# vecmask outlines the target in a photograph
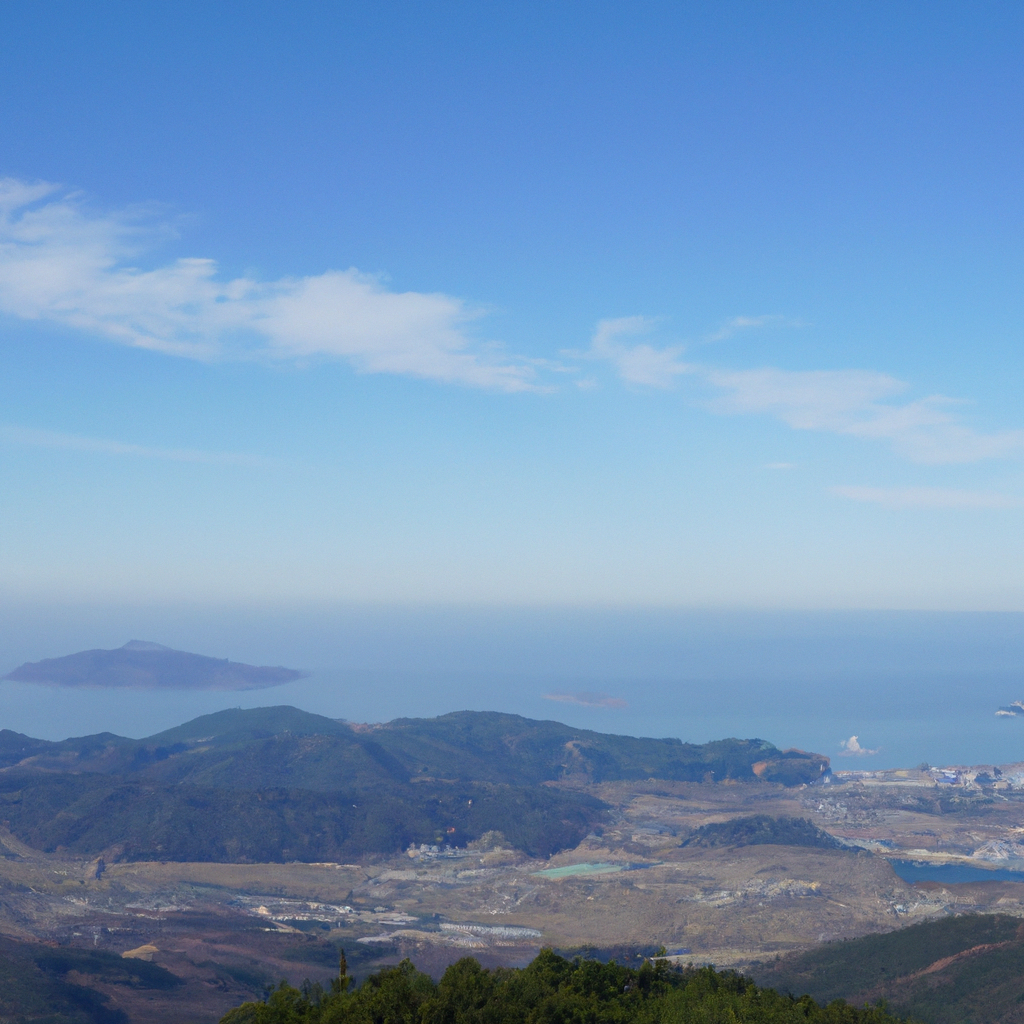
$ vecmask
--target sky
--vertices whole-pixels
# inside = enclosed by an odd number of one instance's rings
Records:
[[[1021,268],[1024,9],[1013,3],[517,3],[104,3],[5,0],[0,26],[0,607],[49,609],[54,640],[34,645],[0,636],[13,657],[61,653],[68,608],[185,607],[262,610],[307,607],[674,610],[1024,612],[1024,430]]]

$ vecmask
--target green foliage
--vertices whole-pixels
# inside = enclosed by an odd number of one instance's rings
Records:
[[[606,805],[583,793],[542,784],[564,780],[664,779],[689,781],[767,778],[776,767],[791,781],[813,781],[828,760],[799,752],[782,752],[762,740],[724,740],[702,745],[601,734],[513,715],[462,712],[427,720],[403,719],[367,731],[289,707],[220,711],[139,742],[105,734],[52,743],[0,731],[0,765],[11,765],[0,777],[0,818],[24,842],[50,852],[60,847],[89,856],[119,849],[121,858],[185,861],[324,861],[357,859],[368,853],[394,853],[413,843],[464,845],[491,831],[502,832],[514,848],[541,858],[576,845],[603,820]]]
[[[37,740],[27,736],[8,729],[0,729],[0,767],[6,767],[17,763],[25,758],[42,753],[52,745],[45,741]]]
[[[501,830],[516,847],[539,857],[576,845],[603,817],[604,805],[592,797],[545,788],[473,785],[432,787],[396,784],[388,789],[325,793],[299,789],[235,790],[187,785],[156,786],[98,773],[74,775],[17,770],[0,775],[0,817],[22,841],[50,853],[59,847],[90,856],[118,846],[127,860],[266,862],[351,860],[368,852],[393,853],[415,843],[443,841],[460,845],[490,830]]]
[[[431,719],[399,719],[368,731],[282,705],[274,708],[235,709],[206,716],[138,742],[109,735],[46,744],[14,733],[0,735],[0,763],[8,745],[11,757],[29,750],[41,766],[144,776],[147,781],[238,788],[302,788],[323,791],[336,791],[342,778],[356,788],[421,778],[528,786],[564,779],[599,781],[658,779],[679,781],[776,779],[790,785],[818,780],[829,761],[823,756],[794,750],[782,751],[762,739],[727,739],[696,746],[676,739],[635,738],[577,729],[559,723],[490,712],[458,712]]]
[[[771,965],[761,965],[752,972],[758,983],[785,991],[807,993],[817,999],[843,998],[857,1004],[884,999],[895,1011],[934,1024],[997,1024],[1002,1021],[1019,1021],[1024,1000],[1024,927],[1020,919],[1001,915],[968,915],[919,924],[882,935],[824,944],[806,953],[789,956]]]
[[[682,845],[713,848],[731,846],[735,847],[767,844],[808,847],[826,849],[844,849],[843,844],[807,819],[794,817],[759,815],[754,815],[699,827]]]
[[[546,949],[526,968],[486,970],[470,957],[451,965],[436,985],[407,960],[370,977],[360,988],[352,989],[347,978],[334,981],[330,993],[311,985],[300,990],[282,983],[264,1003],[246,1003],[226,1014],[221,1024],[798,1024],[890,1024],[896,1020],[880,1008],[859,1009],[840,1003],[822,1006],[807,997],[797,999],[758,987],[739,975],[707,968],[671,969],[666,961],[646,962],[637,969],[591,960],[567,960]]]
[[[159,965],[121,957],[105,951],[52,946],[0,937],[0,1019],[16,1024],[28,1024],[129,1024],[123,1012],[108,1005],[108,998],[90,986],[93,982],[153,990],[170,990],[181,986],[182,980]],[[78,980],[74,982],[67,980],[72,971]]]
[[[756,782],[755,764],[763,774],[777,764],[790,785],[818,779],[829,758],[798,751],[780,751],[767,741],[728,739],[695,746],[676,739],[637,738],[574,729],[557,722],[531,720],[512,714],[459,712],[432,719],[397,719],[372,734],[381,747],[403,762],[411,772],[444,777],[459,777],[530,784],[579,776],[594,781],[657,779],[700,782],[709,776],[714,780],[743,779]]]

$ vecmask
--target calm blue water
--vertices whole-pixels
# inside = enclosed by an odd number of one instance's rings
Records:
[[[889,860],[897,876],[908,882],[932,881],[942,883],[960,883],[994,881],[1007,881],[1024,883],[1024,872],[999,869],[990,870],[964,865],[937,865],[901,860]]]
[[[868,768],[918,764],[1003,763],[1024,759],[1024,719],[995,718],[996,707],[1024,697],[1024,615],[911,613],[729,613],[349,608],[223,610],[94,607],[87,608],[0,607],[0,675],[23,662],[94,647],[116,647],[133,638],[256,664],[281,664],[310,670],[310,678],[271,689],[243,693],[71,691],[0,682],[0,726],[54,739],[106,730],[139,737],[222,707],[291,704],[333,717],[364,721],[439,714],[458,709],[501,710],[608,732],[676,737],[695,742],[727,736],[758,737],[827,754],[836,768]],[[843,757],[839,744],[853,734],[874,756]],[[597,694],[607,707],[576,703],[578,694]]]

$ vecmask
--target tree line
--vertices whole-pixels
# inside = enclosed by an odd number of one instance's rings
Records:
[[[299,989],[283,982],[262,1002],[247,1002],[227,1013],[220,1024],[797,1024],[893,1024],[897,1020],[880,1007],[857,1008],[838,1000],[823,1006],[807,996],[798,998],[758,986],[737,973],[705,967],[675,968],[666,959],[647,961],[637,969],[586,959],[566,959],[544,949],[527,968],[484,969],[474,958],[464,958],[449,967],[437,984],[408,960],[370,976],[359,986],[353,985],[342,954],[339,976],[327,988],[306,982]]]

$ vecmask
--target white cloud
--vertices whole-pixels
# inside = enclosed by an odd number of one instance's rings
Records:
[[[725,393],[712,402],[712,408],[720,413],[773,415],[794,429],[830,432],[888,442],[899,453],[917,462],[934,464],[963,463],[1024,453],[1024,430],[1014,430],[984,434],[962,424],[949,409],[959,403],[940,395],[902,403],[892,401],[907,390],[907,384],[886,374],[866,370],[794,371],[769,368],[738,370],[701,369],[704,379]]]
[[[47,448],[70,451],[132,456],[187,463],[222,465],[261,465],[265,460],[241,454],[174,448],[160,448],[52,431],[27,428],[11,425],[0,425],[0,442],[23,446]]]
[[[906,388],[904,384],[884,374],[868,371],[791,371],[769,368],[736,371],[707,368],[703,374],[706,380],[727,393],[715,402],[716,411],[731,413],[770,413],[797,429],[826,430],[844,432],[880,400],[898,394]]]
[[[590,349],[582,353],[577,352],[569,353],[578,357],[607,360],[614,365],[621,379],[629,383],[661,388],[670,387],[677,376],[702,372],[702,368],[682,361],[683,345],[677,345],[658,348],[647,343],[628,344],[622,339],[649,333],[659,325],[660,319],[638,315],[598,321]],[[777,315],[736,316],[727,320],[720,329],[707,337],[704,341],[718,341],[729,337],[741,330],[782,322],[783,318]]]
[[[361,372],[399,374],[509,392],[540,389],[537,372],[568,372],[564,366],[507,356],[496,346],[477,343],[469,327],[481,315],[459,299],[442,293],[392,292],[379,278],[350,269],[266,282],[244,277],[223,281],[214,260],[188,257],[145,269],[138,263],[156,240],[174,235],[171,227],[144,208],[96,214],[79,197],[47,184],[0,179],[0,312],[25,319],[56,323],[124,344],[197,359],[344,360]],[[962,423],[953,400],[940,396],[900,401],[908,385],[888,375],[866,370],[794,371],[771,368],[731,370],[686,363],[681,345],[658,347],[637,339],[657,326],[657,319],[634,316],[599,321],[589,350],[576,356],[609,361],[628,384],[665,389],[684,374],[699,378],[720,393],[710,406],[720,413],[772,415],[796,429],[823,431],[887,442],[899,453],[921,463],[963,463],[1024,453],[1024,430],[982,433]],[[733,317],[718,331],[719,336],[780,320],[775,315]],[[579,387],[594,386],[591,378],[583,378]]]
[[[616,698],[603,693],[579,692],[581,693],[559,693],[545,694],[544,699],[558,702],[575,704],[580,706],[613,709],[620,709],[628,706],[627,702],[620,698]]]
[[[620,338],[646,334],[658,324],[657,320],[641,316],[633,316],[614,319],[601,320],[598,324],[589,349],[585,354],[588,358],[608,360],[615,366],[621,378],[628,383],[664,388],[669,387],[677,376],[690,372],[692,368],[679,360],[684,348],[676,346],[659,349],[645,343],[633,345],[623,344]]]
[[[1024,500],[993,492],[927,487],[886,488],[851,486],[840,486],[831,488],[832,493],[855,501],[878,504],[891,509],[916,508],[971,509],[1001,509],[1024,508]]]
[[[655,347],[647,343],[629,344],[622,339],[650,332],[660,321],[642,315],[599,321],[589,351],[575,355],[610,361],[626,382],[667,389],[681,374],[699,378],[718,392],[709,408],[721,414],[763,414],[775,417],[794,429],[827,432],[887,442],[896,452],[916,462],[930,464],[967,463],[1024,454],[1024,429],[982,433],[964,424],[954,410],[963,403],[940,394],[912,400],[899,400],[909,389],[906,383],[888,374],[869,370],[785,370],[773,367],[734,370],[682,361],[683,346]],[[711,341],[742,328],[762,326],[782,319],[776,316],[733,317]]]
[[[870,749],[861,746],[858,740],[858,736],[854,735],[840,743],[840,756],[870,756],[879,753],[880,748]]]
[[[706,337],[705,341],[712,342],[724,340],[743,330],[783,323],[784,317],[774,314],[764,314],[756,316],[734,316],[725,321],[721,328]]]
[[[143,211],[91,213],[75,195],[61,195],[56,186],[0,180],[0,312],[31,320],[53,321],[125,344],[198,359],[248,358],[299,359],[316,357],[343,359],[362,372],[402,374],[504,391],[533,390],[534,367],[526,361],[504,357],[492,347],[477,345],[465,330],[478,315],[461,300],[442,293],[392,292],[378,278],[350,269],[265,283],[245,278],[219,280],[215,260],[189,257],[147,270],[134,264],[156,237],[171,230]]]

